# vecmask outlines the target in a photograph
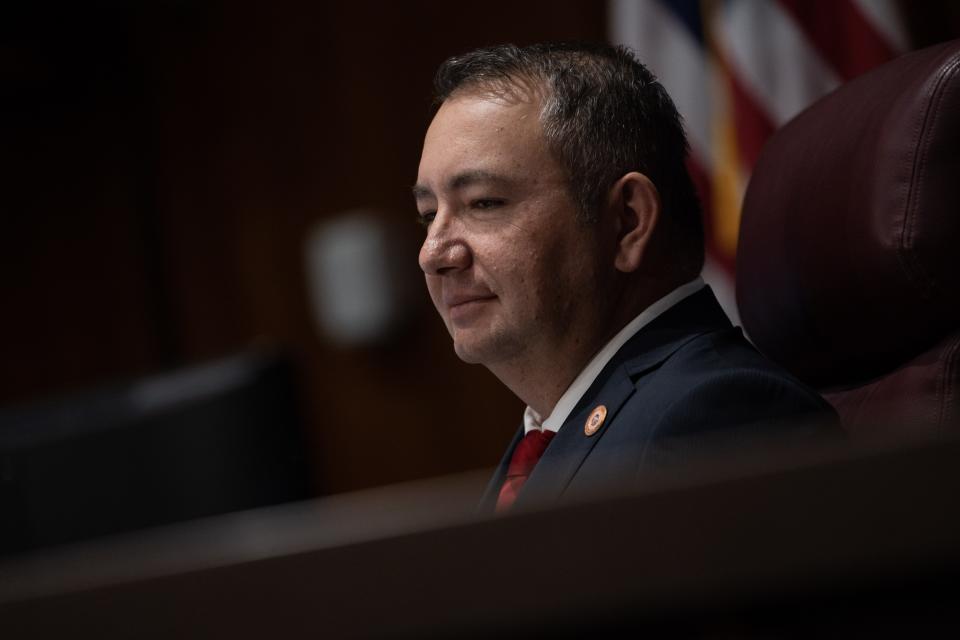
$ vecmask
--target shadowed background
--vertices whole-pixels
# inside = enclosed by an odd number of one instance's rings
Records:
[[[263,343],[279,346],[295,358],[318,492],[329,493],[494,464],[516,426],[522,407],[485,369],[460,363],[421,283],[416,260],[421,236],[410,195],[429,112],[432,72],[445,57],[483,44],[561,39],[601,39],[604,35],[603,3],[581,2],[559,12],[550,2],[495,2],[457,16],[446,3],[249,3],[155,2],[10,11],[3,21],[3,192],[3,313],[0,322],[0,406],[36,401],[51,395],[224,356]],[[336,347],[324,338],[310,313],[304,256],[306,239],[314,224],[357,207],[394,220],[390,239],[406,257],[404,277],[414,288],[406,321],[386,340],[362,347]]]

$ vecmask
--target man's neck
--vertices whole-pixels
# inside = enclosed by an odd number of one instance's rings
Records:
[[[548,415],[566,390],[583,368],[606,341],[588,347],[584,345],[576,354],[566,353],[545,354],[538,357],[533,355],[517,361],[489,366],[490,371],[521,400],[542,416]]]
[[[538,351],[533,349],[510,361],[493,364],[488,367],[493,374],[519,398],[540,415],[545,418],[550,415],[559,400],[584,368],[603,347],[628,324],[649,306],[676,288],[674,282],[656,287],[649,286],[642,292],[636,289],[624,290],[616,297],[607,321],[603,323],[597,323],[589,330],[570,328],[567,335],[571,337],[566,345]],[[590,325],[584,321],[581,327]],[[584,336],[593,336],[588,341]]]

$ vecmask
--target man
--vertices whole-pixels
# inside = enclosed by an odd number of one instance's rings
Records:
[[[759,355],[731,325],[698,275],[705,257],[699,204],[685,166],[687,144],[678,113],[661,85],[627,50],[597,45],[503,45],[446,60],[434,80],[438,108],[425,137],[414,197],[427,234],[418,259],[433,301],[453,339],[456,354],[466,362],[483,364],[527,405],[522,424],[484,498],[484,507],[497,509],[578,494],[606,484],[632,482],[647,469],[687,457],[706,443],[735,446],[760,434],[834,417],[824,400]]]

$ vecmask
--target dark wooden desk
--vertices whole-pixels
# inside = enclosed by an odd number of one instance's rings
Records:
[[[618,635],[623,629],[673,637],[931,637],[949,629],[957,638],[960,566],[960,518],[957,507],[960,484],[960,443],[946,442],[755,469],[667,479],[648,491],[491,519],[475,515],[471,509],[485,473],[235,514],[16,558],[0,565],[0,631],[4,638],[35,637],[161,638],[198,637],[490,636],[507,634],[578,636]]]

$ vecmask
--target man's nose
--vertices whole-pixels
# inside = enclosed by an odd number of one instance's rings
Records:
[[[427,236],[421,248],[419,256],[419,263],[422,270],[428,275],[441,275],[445,273],[463,270],[470,265],[471,257],[469,248],[465,240],[456,230],[447,217],[438,214],[428,228]]]

